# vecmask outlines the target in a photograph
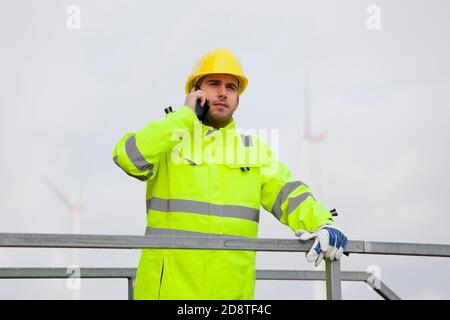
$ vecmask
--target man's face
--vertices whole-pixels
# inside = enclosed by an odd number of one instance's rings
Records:
[[[234,76],[226,74],[212,74],[204,77],[200,80],[200,89],[206,93],[208,101],[210,105],[210,109],[207,115],[206,119],[210,118],[210,119],[217,122],[227,123],[238,106],[239,102],[238,87],[238,80]]]

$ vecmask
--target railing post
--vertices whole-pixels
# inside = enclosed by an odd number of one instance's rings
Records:
[[[327,300],[342,300],[341,283],[340,262],[337,260],[330,261],[327,257],[325,260],[326,264],[326,282]]]
[[[127,277],[128,283],[128,300],[134,300],[134,293],[135,281],[135,277],[129,277],[128,279]]]

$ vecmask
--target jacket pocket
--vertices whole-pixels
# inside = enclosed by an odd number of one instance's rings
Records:
[[[260,172],[262,166],[258,163],[244,163],[242,164],[223,164],[222,170],[223,194],[228,203],[238,202],[254,206],[259,206],[260,200],[261,178]]]
[[[190,198],[196,198],[203,195],[208,194],[209,182],[209,174],[208,165],[204,163],[196,162],[186,157],[180,157],[178,161],[175,162],[170,160],[168,162],[168,174],[170,181],[170,188],[171,196],[179,198],[179,197]]]

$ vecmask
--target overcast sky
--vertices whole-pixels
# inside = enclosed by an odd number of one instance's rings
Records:
[[[292,170],[294,177],[307,183],[326,208],[337,208],[339,215],[336,221],[352,240],[450,244],[448,203],[450,184],[450,125],[450,3],[444,0],[421,1],[284,1],[112,1],[100,0],[80,1],[12,1],[0,0],[0,233],[72,233],[73,216],[45,181],[50,180],[74,203],[81,204],[79,233],[98,234],[142,235],[145,229],[145,184],[129,177],[116,167],[111,156],[115,144],[125,133],[142,129],[148,122],[162,117],[164,106],[182,107],[185,98],[184,83],[195,61],[208,50],[225,46],[238,56],[249,79],[249,85],[234,116],[237,126],[244,129],[278,129],[280,138],[279,158]],[[365,271],[370,265],[381,269],[381,279],[403,299],[450,299],[449,259],[441,258],[352,255],[342,259],[342,270]],[[74,296],[63,280],[0,280],[0,299],[70,299]],[[71,263],[71,254],[65,249],[0,249],[0,267],[65,267]],[[315,299],[325,297],[325,286],[316,282],[257,281],[256,299]],[[80,250],[81,267],[136,267],[139,257],[139,250]],[[125,280],[83,280],[81,299],[127,299],[127,285]],[[302,254],[257,253],[257,269],[312,269]],[[262,211],[259,238],[295,238],[291,230]],[[343,299],[380,299],[363,283],[343,283]],[[67,22],[71,15],[66,9],[75,4],[81,11],[80,29],[68,29]],[[323,134],[323,140],[305,140],[306,117],[312,134]],[[379,20],[366,10],[373,5],[379,9]]]

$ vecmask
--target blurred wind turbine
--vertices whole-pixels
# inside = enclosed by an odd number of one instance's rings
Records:
[[[306,149],[305,153],[311,178],[314,183],[314,189],[315,193],[320,194],[320,144],[325,138],[325,133],[312,133],[311,124],[311,115],[310,111],[311,101],[310,66],[309,59],[306,62],[306,68],[304,76],[304,116],[303,120],[304,124],[304,145]],[[325,299],[325,284],[321,281],[313,281],[312,285],[313,289],[313,299],[317,300],[321,300]],[[311,265],[312,270],[317,270],[316,268]],[[322,267],[325,263],[323,261],[320,267]]]
[[[313,15],[309,15],[304,18],[305,30],[310,30],[305,36],[305,53],[304,60],[305,64],[304,79],[304,115],[303,119],[304,129],[304,145],[306,148],[306,154],[309,171],[311,172],[310,176],[314,182],[314,190],[316,194],[320,195],[321,191],[320,190],[321,171],[320,164],[320,143],[325,140],[325,135],[323,132],[317,133],[312,133],[311,120],[312,93],[314,92],[311,87],[311,69],[313,65],[314,49],[316,22]],[[326,298],[325,294],[326,290],[325,282],[321,281],[313,281],[313,296],[315,300],[322,300]],[[325,264],[324,260],[319,267],[323,268]],[[317,270],[311,263],[310,265],[313,270]]]
[[[71,234],[80,234],[80,214],[82,207],[80,201],[72,203],[64,193],[48,178],[44,176],[44,179],[47,185],[53,192],[56,196],[66,207],[72,214],[72,219]],[[80,268],[80,264],[79,249],[71,249],[72,256],[71,257],[71,268]],[[72,289],[73,295],[73,300],[80,300],[81,288]],[[80,192],[81,195],[81,189]]]
[[[305,70],[304,87],[304,127],[305,131],[304,138],[309,141],[314,142],[319,142],[325,140],[325,133],[311,133],[311,116],[310,111],[311,99],[310,95],[311,91],[310,84],[310,75],[309,66],[307,65]]]

